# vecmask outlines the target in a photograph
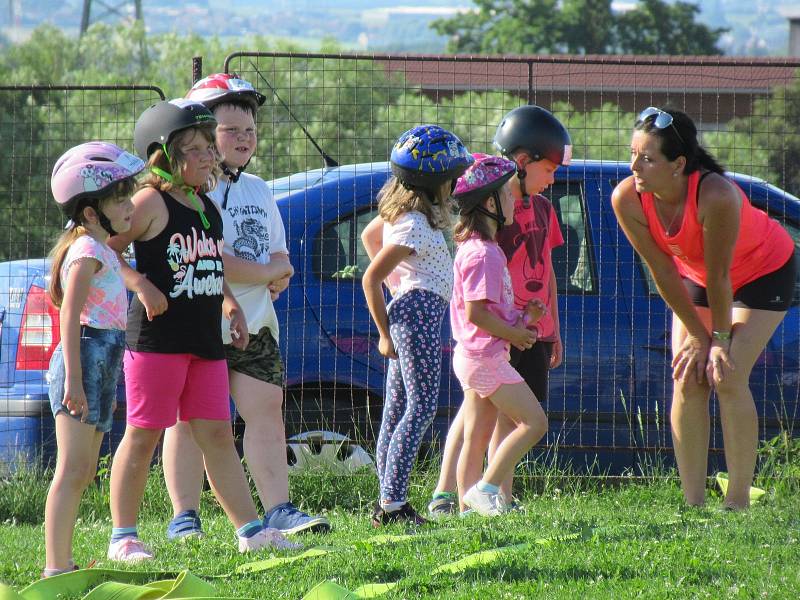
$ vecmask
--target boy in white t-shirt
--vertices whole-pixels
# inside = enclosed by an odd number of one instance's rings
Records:
[[[220,206],[223,219],[225,277],[247,318],[250,339],[246,350],[240,350],[231,345],[231,332],[227,322],[222,324],[230,381],[230,392],[245,423],[244,454],[265,511],[264,525],[288,534],[307,531],[326,532],[331,528],[324,516],[311,516],[297,509],[289,500],[285,432],[282,412],[283,392],[283,367],[278,346],[278,322],[272,302],[288,285],[293,269],[289,261],[282,219],[268,186],[261,178],[243,172],[256,149],[255,115],[265,98],[248,82],[230,74],[214,74],[196,83],[186,97],[200,102],[213,111],[217,120],[216,145],[222,157],[223,174],[217,188],[208,195]],[[202,534],[198,513],[203,469],[202,459],[188,431],[176,426],[166,432],[163,456],[165,476],[175,515],[168,529],[168,536],[173,539]],[[191,454],[198,460],[189,461]]]

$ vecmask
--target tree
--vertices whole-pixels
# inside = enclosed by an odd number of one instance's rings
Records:
[[[726,29],[711,29],[695,21],[699,10],[698,6],[682,1],[669,6],[664,0],[641,0],[635,8],[626,12],[614,13],[609,0],[475,0],[476,9],[467,15],[433,21],[431,26],[440,34],[449,36],[448,51],[456,53],[527,54],[544,53],[602,54],[609,53],[654,54],[721,54],[716,45]]]
[[[632,54],[703,55],[716,55],[722,53],[716,46],[722,34],[726,32],[726,28],[712,29],[694,21],[701,9],[697,5],[680,1],[670,5],[662,0],[641,0],[636,9],[620,14],[617,19],[617,45],[620,52]]]

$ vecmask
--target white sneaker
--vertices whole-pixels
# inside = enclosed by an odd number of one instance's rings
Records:
[[[463,498],[464,504],[475,511],[479,514],[485,516],[497,516],[505,513],[505,503],[501,493],[492,494],[492,493],[480,491],[475,484],[466,493]]]
[[[109,546],[107,556],[110,560],[133,563],[153,559],[153,553],[142,541],[134,537],[126,537],[116,542],[112,542]]]
[[[251,537],[239,537],[239,552],[244,553],[258,550],[266,547],[283,550],[297,550],[303,548],[303,544],[290,541],[278,530],[274,528],[264,528],[260,531]]]

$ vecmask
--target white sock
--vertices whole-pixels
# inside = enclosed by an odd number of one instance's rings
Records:
[[[406,502],[402,501],[397,502],[393,502],[381,500],[381,506],[385,512],[389,513],[398,511],[401,507],[405,505]]]
[[[482,492],[487,493],[494,494],[498,494],[500,490],[499,486],[494,485],[487,483],[481,479],[476,485],[477,489]]]

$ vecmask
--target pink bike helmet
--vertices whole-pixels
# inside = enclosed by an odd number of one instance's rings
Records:
[[[54,199],[64,214],[70,218],[74,218],[79,210],[91,202],[95,202],[111,194],[116,187],[117,183],[134,176],[143,170],[145,166],[144,161],[111,143],[99,141],[91,141],[74,147],[66,152],[56,161],[51,178],[51,188]]]
[[[254,89],[252,84],[234,74],[218,73],[209,76],[194,84],[184,97],[201,103],[210,109],[222,102],[245,101],[251,106],[254,112],[265,102],[266,97]]]
[[[481,153],[473,154],[475,161],[458,179],[452,197],[457,203],[461,213],[466,214],[479,206],[481,202],[500,189],[516,172],[516,166],[514,162],[505,158]]]

